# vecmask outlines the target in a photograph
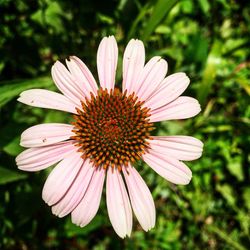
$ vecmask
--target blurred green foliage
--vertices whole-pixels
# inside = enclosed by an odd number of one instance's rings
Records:
[[[234,249],[242,250],[250,248],[250,173],[249,167],[250,123],[250,81],[250,5],[248,1],[224,0],[149,0],[112,0],[108,1],[94,0],[71,1],[67,0],[56,1],[50,0],[0,0],[0,127],[0,249],[66,249],[70,250],[79,249]],[[203,108],[202,113],[195,118],[183,121],[164,122],[158,125],[157,134],[173,134],[192,135],[202,140],[205,144],[203,157],[195,162],[188,163],[193,172],[193,179],[188,186],[176,186],[167,182],[140,162],[137,167],[153,193],[157,210],[157,220],[155,228],[145,234],[135,220],[132,236],[121,241],[114,232],[108,219],[104,196],[97,216],[88,226],[82,229],[73,225],[68,217],[61,219],[54,217],[41,198],[41,192],[48,170],[37,173],[24,173],[16,169],[14,158],[22,149],[19,145],[20,134],[25,129],[32,125],[44,122],[67,122],[70,117],[61,112],[32,108],[16,102],[16,98],[21,91],[32,88],[44,88],[55,89],[49,74],[51,66],[56,59],[62,60],[73,54],[77,55],[85,61],[96,76],[96,51],[102,36],[114,34],[118,41],[121,53],[131,37],[143,39],[146,47],[148,60],[152,55],[160,55],[169,62],[169,73],[184,71],[191,77],[191,86],[185,94],[198,98]],[[121,83],[121,63],[118,70],[117,82]]]

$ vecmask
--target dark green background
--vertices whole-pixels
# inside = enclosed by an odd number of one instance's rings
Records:
[[[64,0],[60,1],[46,0],[37,1],[29,0],[0,0],[0,160],[0,249],[24,250],[29,249],[92,249],[96,250],[109,249],[233,249],[243,250],[250,248],[250,177],[249,173],[250,117],[249,97],[250,91],[249,79],[250,75],[250,6],[248,1],[204,0],[149,0],[76,1]],[[143,232],[135,219],[131,238],[121,239],[114,233],[108,218],[104,194],[98,214],[88,226],[82,229],[73,225],[68,217],[61,219],[53,216],[41,197],[41,191],[49,169],[38,173],[27,173],[17,170],[14,159],[22,149],[19,145],[20,135],[23,130],[35,124],[46,122],[67,122],[70,117],[62,112],[29,107],[16,102],[17,96],[24,90],[34,88],[55,89],[50,76],[50,69],[55,60],[63,60],[70,55],[76,55],[82,58],[96,77],[96,51],[102,36],[115,34],[119,45],[120,53],[117,83],[121,84],[121,65],[122,53],[130,38],[140,38],[145,42],[147,59],[158,54],[169,62],[169,74],[181,71],[186,72],[191,79],[191,85],[185,93],[198,99],[202,105],[202,111],[197,117],[186,120],[163,122],[157,125],[157,133],[162,135],[179,134],[195,136],[204,142],[204,152],[201,159],[188,163],[193,172],[193,178],[189,186],[174,186],[158,176],[147,166],[141,163],[136,166],[150,188],[155,201],[157,212],[156,227],[147,233]]]

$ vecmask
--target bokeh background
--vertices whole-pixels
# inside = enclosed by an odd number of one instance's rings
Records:
[[[249,1],[223,0],[112,0],[108,1],[96,0],[61,1],[45,0],[0,0],[0,190],[0,249],[22,250],[51,249],[83,250],[88,249],[100,250],[105,249],[231,249],[243,250],[250,249],[250,175],[249,171],[250,121],[250,83],[250,6]],[[152,191],[157,211],[157,220],[155,228],[145,234],[135,219],[131,238],[121,239],[114,233],[108,218],[104,193],[101,206],[95,219],[85,228],[79,228],[71,223],[70,216],[60,219],[51,214],[50,208],[45,205],[41,197],[43,184],[51,168],[37,173],[27,173],[17,170],[15,163],[15,156],[23,150],[19,145],[20,135],[23,130],[33,125],[46,122],[67,122],[70,118],[66,113],[29,107],[16,101],[17,97],[22,91],[32,88],[44,88],[55,90],[50,74],[50,68],[57,58],[62,61],[70,55],[76,55],[82,58],[96,76],[96,51],[102,36],[114,34],[119,44],[120,53],[117,83],[121,83],[121,61],[124,48],[130,38],[140,38],[145,42],[147,59],[158,54],[168,61],[170,73],[185,71],[191,79],[191,85],[185,93],[198,99],[202,106],[202,111],[197,117],[186,120],[163,122],[157,125],[157,133],[166,135],[177,134],[194,136],[204,141],[204,152],[201,159],[188,163],[193,172],[193,178],[189,186],[174,186],[158,176],[147,166],[140,162],[136,166]]]

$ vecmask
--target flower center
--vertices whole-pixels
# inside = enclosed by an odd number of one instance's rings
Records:
[[[123,166],[127,166],[129,162],[132,163],[136,160],[141,158],[141,156],[149,146],[146,140],[150,135],[150,131],[154,129],[153,124],[149,122],[150,109],[142,106],[144,102],[138,101],[138,97],[134,93],[127,96],[127,92],[122,93],[117,89],[109,91],[101,89],[98,92],[97,96],[94,96],[91,92],[91,98],[81,102],[82,106],[82,110],[77,108],[77,115],[74,116],[75,120],[73,123],[74,127],[73,132],[76,134],[70,138],[76,140],[76,145],[83,154],[82,158],[88,158],[93,162],[96,167],[117,167],[120,171]]]

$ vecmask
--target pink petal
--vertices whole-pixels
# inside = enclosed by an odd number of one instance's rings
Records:
[[[166,75],[168,66],[167,67],[167,62],[159,57],[153,57],[145,66],[141,72],[138,73],[140,73],[137,79],[135,85],[134,90],[136,94],[142,101],[147,99],[157,88],[160,84]]]
[[[74,181],[83,163],[83,159],[81,157],[81,153],[75,152],[73,152],[70,156],[66,158],[62,161],[52,170],[47,179],[44,185],[42,193],[42,197],[45,202],[50,206],[55,204],[56,203],[63,197]]]
[[[91,92],[96,95],[97,93],[98,87],[96,82],[92,74],[88,68],[79,58],[75,56],[71,56],[70,59],[71,60],[66,60],[66,63],[72,75],[75,79],[78,86],[83,92],[84,96],[90,97],[90,92]]]
[[[73,223],[82,227],[86,226],[93,219],[97,212],[99,208],[103,187],[105,176],[106,171],[102,168],[100,169],[95,169],[87,190],[83,198],[77,207],[72,211],[71,218]]]
[[[35,148],[31,148],[26,150],[19,154],[16,158],[16,162],[18,166],[19,169],[26,171],[38,171],[46,168],[60,161],[69,155],[73,152],[77,150],[77,149],[72,143],[72,141],[68,141],[66,142],[62,142],[55,144],[47,146]]]
[[[104,37],[101,42],[98,49],[97,54],[97,65],[98,73],[100,84],[103,89],[107,88],[108,90],[113,89],[114,89],[117,64],[118,56],[118,49],[116,41],[113,35],[108,37]]]
[[[64,111],[72,113],[77,113],[75,108],[76,106],[73,102],[63,95],[55,92],[43,89],[30,89],[32,90],[28,90],[21,93],[19,98],[18,99],[19,102],[32,106],[36,107],[53,109],[58,110]]]
[[[95,170],[95,168],[90,163],[88,159],[84,161],[84,163],[74,181],[67,192],[61,200],[52,207],[52,213],[60,217],[63,217],[72,212],[82,199],[89,185],[91,179]],[[94,201],[94,197],[93,195],[93,199]],[[85,214],[84,212],[83,215]]]
[[[119,171],[115,168],[113,169],[110,167],[107,174],[106,189],[106,196],[108,212],[109,217],[112,225],[115,231],[121,238],[125,238],[126,235],[130,236],[132,228],[132,213],[130,203],[126,189],[121,175]]]
[[[127,169],[123,168],[123,172],[129,193],[130,198],[133,210],[140,224],[145,231],[147,231],[154,227],[155,223],[155,207],[153,199],[149,189],[148,188],[144,181],[136,170],[136,169],[130,166]]]
[[[192,117],[198,114],[201,110],[199,102],[195,99],[190,97],[182,96],[181,96],[172,102],[166,105],[152,111],[151,112],[150,121],[152,122],[156,122],[165,120],[184,119]]]
[[[84,93],[84,89],[79,87],[79,84],[78,84],[76,79],[70,73],[67,69],[61,62],[57,61],[52,67],[52,72],[51,70],[52,77],[56,85],[61,92],[67,97],[76,105],[81,108],[80,100],[82,100],[85,95]]]
[[[145,61],[145,49],[142,41],[138,40],[131,39],[126,48],[124,53],[123,60],[123,85],[122,83],[123,89],[123,93],[127,88],[128,94],[131,94],[134,90],[135,85],[137,84],[136,81],[138,75],[143,69]]]
[[[190,82],[189,78],[187,77],[185,73],[177,73],[169,76],[165,78],[162,82],[160,86],[145,103],[145,105],[153,110],[169,103],[174,100],[182,94],[188,86]]]
[[[181,160],[188,161],[197,159],[201,156],[203,148],[203,143],[199,140],[193,137],[187,136],[152,136],[153,139],[147,141],[150,143],[150,147],[153,151],[170,156],[176,159]]]
[[[74,135],[72,131],[73,127],[72,125],[56,123],[49,123],[47,124],[42,124],[33,126],[24,131],[21,135],[21,140],[20,145],[24,147],[39,147],[49,145],[70,139],[70,137]]]
[[[149,153],[144,154],[142,158],[151,168],[164,178],[169,181],[175,184],[180,184],[185,185],[189,183],[192,177],[192,173],[188,167],[183,163],[169,156],[167,156],[151,150],[149,150]]]

